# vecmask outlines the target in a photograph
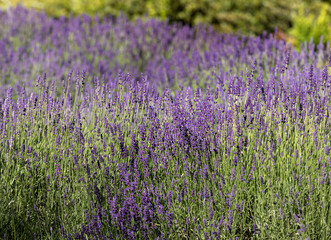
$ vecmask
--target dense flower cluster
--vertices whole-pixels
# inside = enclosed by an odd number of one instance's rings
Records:
[[[330,227],[331,215],[329,198],[331,193],[330,126],[331,77],[328,72],[331,64],[329,46],[307,44],[300,53],[271,36],[253,37],[222,35],[204,27],[192,28],[170,25],[154,20],[129,22],[124,18],[113,19],[65,18],[53,19],[32,11],[18,8],[0,14],[0,79],[2,84],[0,106],[0,237],[7,239],[153,239],[228,239],[269,238],[288,239],[297,238],[326,239],[331,236]]]

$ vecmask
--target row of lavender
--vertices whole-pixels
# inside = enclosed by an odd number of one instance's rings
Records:
[[[14,93],[19,92],[23,83],[29,92],[36,90],[33,83],[38,76],[46,72],[50,81],[60,82],[64,80],[70,69],[84,69],[93,76],[103,77],[107,81],[114,81],[119,71],[129,72],[137,79],[142,71],[152,80],[151,84],[160,89],[168,88],[180,90],[178,85],[204,88],[215,83],[215,73],[223,78],[226,72],[230,71],[239,75],[241,71],[245,72],[256,61],[256,70],[263,71],[265,79],[268,79],[268,74],[281,66],[285,56],[286,43],[275,40],[271,35],[264,34],[260,37],[221,35],[211,29],[204,26],[200,26],[193,29],[186,26],[172,25],[152,19],[143,21],[139,19],[134,23],[129,22],[124,16],[116,19],[110,17],[102,19],[85,16],[78,18],[49,18],[44,14],[18,7],[8,12],[0,12],[0,79],[1,83],[0,96],[5,97],[6,91],[11,85],[14,89]],[[293,50],[291,62],[291,75],[298,76],[301,72],[303,67],[310,63],[323,67],[328,57],[327,48],[321,44],[314,46],[311,42],[299,53]],[[61,93],[59,89],[57,96]]]
[[[11,239],[204,239],[296,238],[325,239],[330,237],[331,216],[329,199],[331,194],[330,125],[329,121],[331,77],[328,72],[331,61],[328,47],[311,45],[299,53],[269,36],[254,38],[222,36],[204,28],[192,29],[154,21],[131,23],[122,18],[101,20],[88,18],[54,19],[19,8],[9,12],[1,12],[0,44],[0,71],[3,99],[0,103],[0,238]],[[131,71],[132,76],[119,70]]]

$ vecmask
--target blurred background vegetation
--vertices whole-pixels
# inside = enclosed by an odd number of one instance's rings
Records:
[[[163,20],[167,19],[170,23],[175,22],[179,22],[193,26],[202,23],[212,26],[221,32],[230,33],[239,33],[251,35],[257,35],[261,34],[265,31],[272,34],[277,26],[278,30],[276,37],[287,41],[299,48],[301,43],[312,40],[318,45],[323,35],[322,43],[326,43],[331,40],[331,0],[293,0],[290,2],[286,0],[214,0],[101,0],[0,0],[0,7],[5,9],[18,4],[44,11],[49,15],[57,17],[63,15],[67,16],[71,14],[76,15],[83,13],[102,16],[108,14],[116,16],[122,12],[133,20],[138,17],[149,17],[158,18]]]

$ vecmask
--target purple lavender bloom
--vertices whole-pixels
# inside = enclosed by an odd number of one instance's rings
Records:
[[[281,68],[281,72],[282,74],[287,70],[289,62],[289,60],[291,53],[291,48],[289,48],[286,52],[285,57],[283,61],[282,67]]]
[[[327,87],[329,86],[328,75],[328,66],[325,66],[322,72],[322,80],[321,78],[323,88]]]
[[[97,198],[97,202],[98,200],[99,204],[102,204],[103,200],[104,202],[104,197],[101,192],[96,183],[95,181],[94,186],[94,193]]]
[[[236,171],[234,167],[232,169],[231,177],[230,175],[231,181],[233,181],[237,178],[235,177],[236,175]]]
[[[36,204],[34,204],[34,210],[37,215],[38,211]]]
[[[327,144],[324,148],[325,150],[325,154],[328,155],[330,154],[330,149],[328,145]]]
[[[212,220],[214,215],[213,206],[212,201],[210,204],[210,209],[209,220]]]
[[[207,179],[208,177],[208,171],[207,173],[208,169],[208,165],[205,165],[203,169],[203,170],[202,174],[203,178]]]
[[[257,226],[254,222],[253,227],[253,232],[255,236],[257,233]]]
[[[231,230],[232,225],[233,221],[233,218],[232,214],[233,210],[230,210],[228,218],[228,229]]]
[[[204,187],[204,191],[203,195],[205,199],[209,198],[209,195],[208,190],[206,184]]]
[[[293,216],[296,222],[299,223],[300,221],[300,220],[294,212],[293,215]]]
[[[264,185],[265,184],[264,180],[262,176],[259,176],[261,183],[261,185]]]
[[[246,181],[244,177],[245,175],[245,168],[246,167],[242,166],[242,172],[240,177],[241,181]]]
[[[279,208],[279,210],[280,218],[283,219],[284,217],[283,213],[281,208]]]
[[[279,198],[279,196],[276,192],[275,195],[279,201],[280,196]]]
[[[298,209],[293,221],[302,221],[308,205],[317,204],[317,210],[311,214],[326,218],[325,211],[316,211],[329,207],[322,190],[331,182],[329,138],[325,135],[329,114],[330,79],[327,66],[320,66],[331,54],[327,56],[330,46],[307,44],[299,52],[270,36],[255,37],[220,35],[212,29],[174,25],[155,20],[139,19],[133,24],[124,17],[98,19],[85,16],[53,19],[32,10],[19,8],[0,12],[0,22],[5,26],[0,29],[0,77],[3,81],[0,90],[0,125],[1,165],[8,181],[4,181],[4,189],[16,189],[19,183],[23,189],[17,197],[41,196],[39,192],[51,193],[48,197],[64,216],[72,207],[86,214],[79,231],[71,230],[66,219],[62,224],[62,237],[70,239],[129,239],[167,236],[162,221],[170,228],[181,228],[178,224],[190,224],[190,215],[194,216],[194,223],[200,233],[201,220],[207,238],[235,237],[240,231],[240,224],[233,224],[236,212],[245,219],[253,214],[256,209],[243,210],[245,196],[252,193],[260,194],[260,189],[276,196],[266,199],[265,208],[279,208],[279,217],[284,220],[288,212],[287,207]],[[288,158],[288,162],[301,161],[288,176],[287,165],[281,161]],[[218,225],[226,228],[215,232],[217,217],[225,212],[229,215],[225,224],[223,214]],[[42,211],[43,201],[38,198],[33,204],[32,212]],[[318,232],[325,227],[325,221],[320,221],[311,231]],[[84,187],[88,198],[73,199]],[[34,186],[39,178],[46,181],[45,189]],[[288,143],[280,136],[293,136],[292,130],[300,137],[290,138]],[[286,194],[286,187],[290,187],[289,199],[279,200]],[[210,203],[207,215],[199,207]],[[297,224],[289,224],[290,232],[297,231]],[[290,182],[282,188],[283,177],[289,177]],[[225,177],[233,186],[231,192],[227,186]],[[257,169],[257,156],[260,158],[261,169]],[[308,176],[309,193],[304,185]],[[47,169],[41,168],[43,156]],[[191,207],[183,218],[188,202]],[[47,159],[46,153],[53,153],[53,158]],[[13,166],[19,166],[19,172],[13,172]],[[11,208],[15,205],[5,202],[4,206]],[[245,76],[242,66],[249,66]],[[256,224],[253,225],[254,234],[258,233]],[[313,141],[311,148],[299,148],[308,145]],[[241,168],[240,182],[236,175]],[[301,226],[300,233],[309,227]],[[183,234],[189,233],[188,226]],[[240,187],[236,189],[236,179]]]
[[[220,174],[221,180],[222,180],[222,184],[225,185],[225,180],[222,174]]]
[[[234,156],[233,161],[232,165],[233,164],[235,166],[237,166],[238,161],[237,156]]]
[[[173,192],[171,191],[169,191],[168,194],[168,209],[171,209],[172,203],[172,196]]]
[[[306,230],[305,226],[302,224],[300,225],[301,227],[298,231],[299,234],[301,234],[301,232],[305,232]]]
[[[240,205],[238,204],[236,204],[236,205],[239,215],[241,215],[243,208],[244,201],[242,201]]]

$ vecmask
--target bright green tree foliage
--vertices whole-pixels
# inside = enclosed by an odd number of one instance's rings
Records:
[[[302,42],[312,39],[315,44],[318,44],[322,36],[323,36],[322,42],[325,44],[326,42],[331,40],[331,5],[324,3],[318,3],[310,6],[310,11],[306,11],[308,10],[307,4],[301,4],[298,15],[294,17],[293,27],[289,32],[294,38],[294,43],[297,47]]]

